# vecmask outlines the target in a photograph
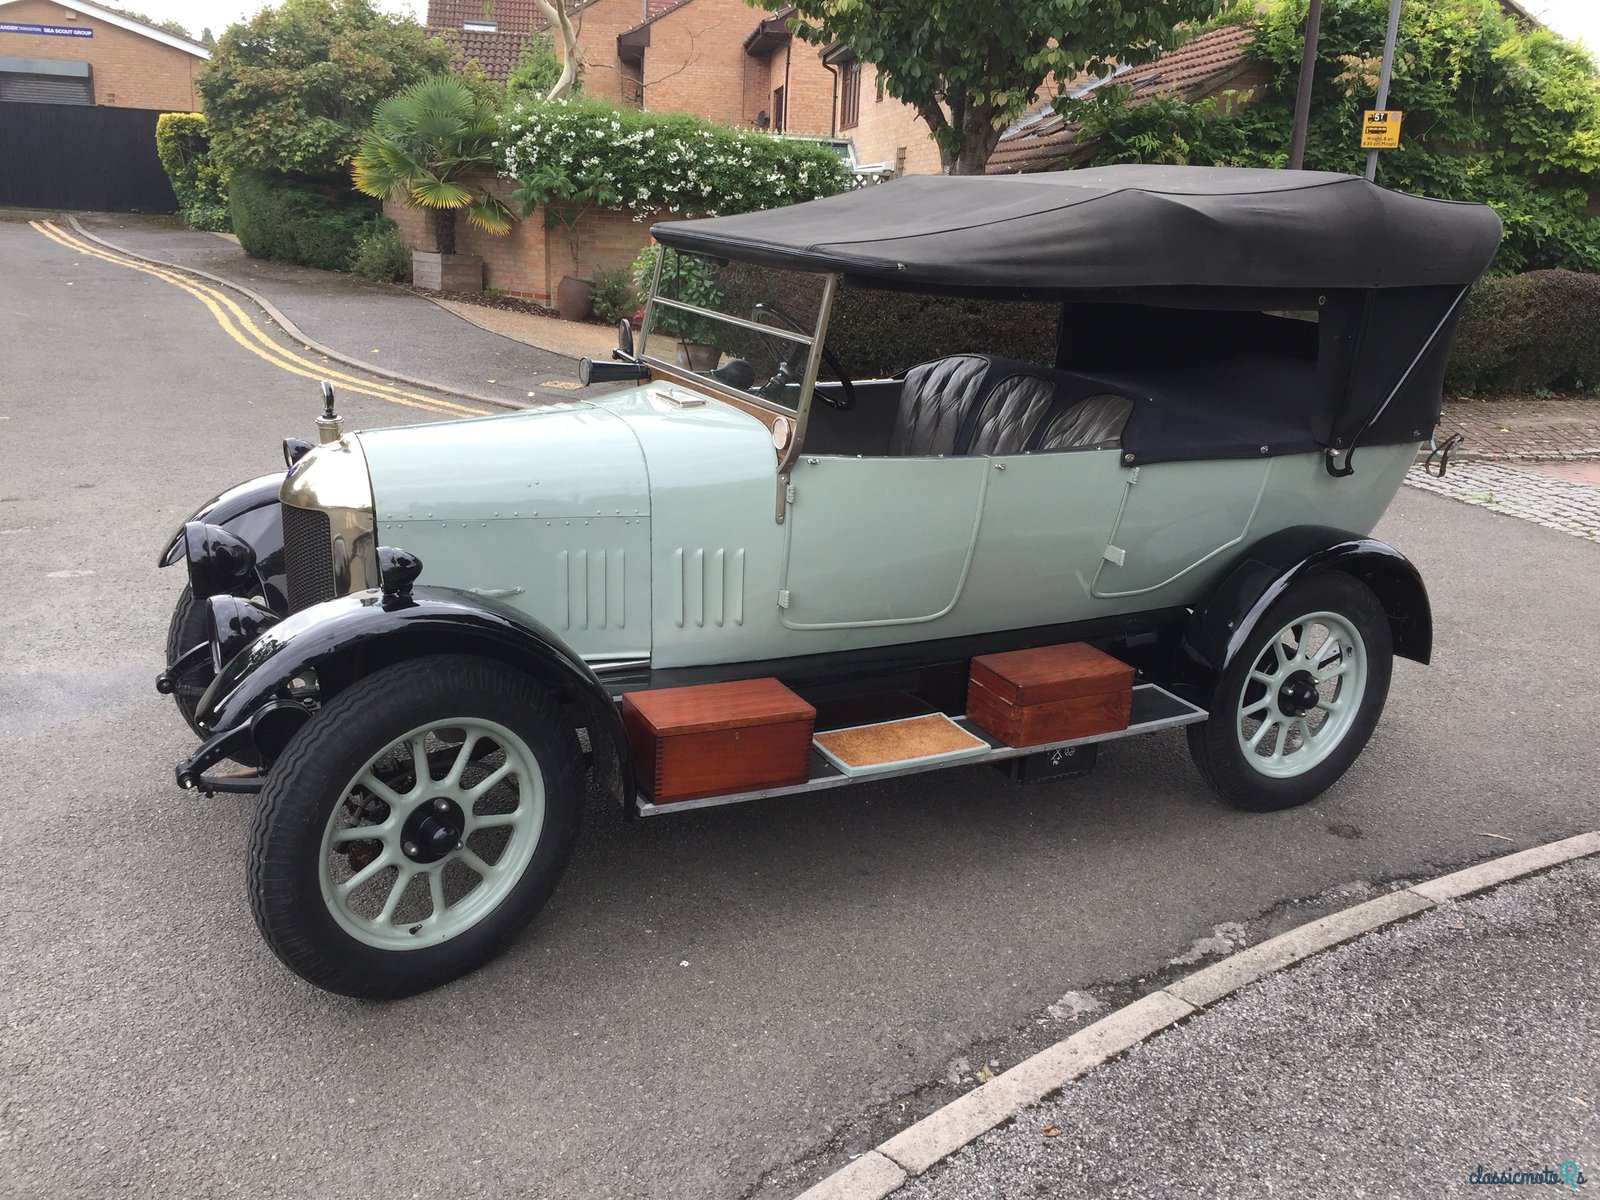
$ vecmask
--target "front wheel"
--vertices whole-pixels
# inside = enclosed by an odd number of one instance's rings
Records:
[[[336,697],[299,732],[271,771],[254,823],[249,866],[250,899],[256,922],[269,946],[290,969],[323,989],[356,998],[385,999],[419,993],[470,972],[494,957],[522,930],[552,893],[573,849],[583,793],[583,761],[574,731],[562,721],[558,702],[524,676],[487,659],[442,655],[405,663],[374,674]]]
[[[191,587],[185,583],[170,620],[166,644],[168,669],[193,647],[209,641],[210,635],[207,604],[194,598]],[[208,659],[186,671],[174,674],[172,694],[177,707],[192,731],[202,739],[209,735],[195,723],[198,704],[212,678],[211,663]]]
[[[1391,633],[1386,613],[1372,592],[1358,580],[1340,573],[1328,573],[1296,583],[1271,607],[1223,675],[1213,696],[1210,719],[1187,727],[1191,755],[1209,785],[1231,806],[1252,811],[1277,811],[1309,802],[1335,783],[1356,759],[1373,732],[1386,700],[1392,666]]]

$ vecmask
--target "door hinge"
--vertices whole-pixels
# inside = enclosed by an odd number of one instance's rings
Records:
[[[789,589],[780,589],[778,592],[778,606],[783,609],[787,609],[790,607],[791,593]]]
[[[793,483],[788,483],[785,488],[785,499],[787,503],[792,505],[795,501],[796,497],[796,492]]]
[[[1116,566],[1120,567],[1125,564],[1125,552],[1122,548],[1108,544],[1103,553],[1104,559]]]

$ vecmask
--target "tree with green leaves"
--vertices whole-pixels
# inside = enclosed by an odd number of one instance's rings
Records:
[[[450,49],[408,17],[395,17],[379,11],[370,0],[286,0],[277,8],[264,8],[248,22],[225,29],[196,85],[211,128],[213,154],[221,165],[233,171],[252,170],[332,180],[343,173],[378,102],[449,68]]]
[[[888,93],[914,107],[930,127],[947,174],[982,174],[1004,128],[1041,100],[1041,89],[1086,73],[1105,74],[1116,63],[1146,63],[1182,42],[1181,26],[1209,18],[1222,8],[1224,0],[1014,0],[1005,4],[982,4],[964,0],[797,0],[791,26],[799,37],[822,46],[839,42],[876,67]],[[790,7],[789,0],[758,0],[762,7],[775,11]]]
[[[518,63],[509,74],[505,87],[505,107],[510,110],[520,103],[526,105],[545,101],[561,81],[565,68],[564,56],[557,52],[550,39],[544,32],[535,30],[525,42]],[[581,91],[576,80],[569,88],[568,95],[574,95]]]
[[[455,254],[457,215],[464,212],[469,223],[495,235],[508,232],[514,217],[509,208],[480,183],[468,183],[468,177],[491,175],[499,157],[496,145],[498,122],[492,105],[455,77],[441,75],[424,80],[379,105],[350,165],[356,190],[373,197],[397,201],[426,211],[431,217],[437,252]]]
[[[185,25],[175,20],[158,20],[138,11],[116,5],[102,4],[107,9],[189,41],[195,41]]]
[[[1600,72],[1588,52],[1549,30],[1508,17],[1498,0],[1432,0],[1403,7],[1389,106],[1405,112],[1400,148],[1380,152],[1378,181],[1388,187],[1442,198],[1489,203],[1501,214],[1507,233],[1496,267],[1507,270],[1555,267],[1600,272],[1600,220],[1591,215],[1591,197],[1600,197]],[[1190,103],[1170,97],[1133,104],[1116,89],[1104,89],[1070,113],[1085,122],[1080,138],[1094,143],[1097,163],[1137,161],[1249,166],[1283,166],[1289,140],[1307,0],[1269,0],[1250,19],[1253,56],[1271,72],[1259,93]],[[1305,162],[1306,168],[1361,173],[1366,155],[1359,145],[1361,111],[1373,105],[1388,10],[1387,0],[1324,0]]]

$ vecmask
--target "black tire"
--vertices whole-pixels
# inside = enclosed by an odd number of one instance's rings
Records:
[[[166,660],[169,667],[184,653],[199,644],[209,640],[208,606],[194,597],[191,588],[186,582],[173,611],[166,640]],[[185,721],[197,736],[204,738],[207,734],[196,725],[195,716],[200,699],[211,680],[211,665],[208,659],[201,668],[175,676],[172,696]]]
[[[393,999],[428,990],[471,972],[503,951],[548,900],[569,860],[575,843],[584,788],[583,760],[573,729],[563,721],[557,700],[520,673],[483,658],[438,656],[407,662],[376,673],[338,695],[298,732],[272,769],[252,826],[248,879],[251,909],[266,943],[286,966],[320,988],[354,998]],[[451,718],[493,721],[520,738],[536,760],[543,783],[545,811],[531,858],[498,904],[457,935],[423,948],[387,949],[368,944],[339,924],[322,893],[323,839],[331,817],[367,763],[408,732],[435,721],[446,727]]]
[[[1243,648],[1224,672],[1211,701],[1211,719],[1186,727],[1191,755],[1207,784],[1230,806],[1249,811],[1279,811],[1308,803],[1332,786],[1359,756],[1382,714],[1392,673],[1392,640],[1388,616],[1370,589],[1351,576],[1331,571],[1296,583],[1268,610]],[[1365,650],[1364,682],[1358,699],[1337,692],[1339,700],[1357,699],[1353,717],[1321,759],[1293,775],[1273,777],[1256,765],[1266,758],[1248,753],[1241,743],[1241,706],[1247,702],[1246,687],[1256,687],[1256,696],[1267,696],[1268,686],[1250,681],[1251,672],[1274,661],[1273,641],[1297,618],[1323,612],[1344,619],[1359,636]],[[1287,746],[1292,736],[1286,723],[1278,732],[1264,731],[1275,747],[1280,737]],[[1274,691],[1274,708],[1261,710],[1275,715],[1280,693]],[[1256,718],[1255,731],[1274,720]],[[1302,734],[1298,747],[1303,750],[1308,743]]]

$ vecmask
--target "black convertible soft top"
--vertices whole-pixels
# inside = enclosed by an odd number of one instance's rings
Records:
[[[1501,241],[1501,221],[1489,206],[1436,200],[1390,191],[1359,177],[1323,172],[1230,168],[1124,165],[1088,170],[987,177],[914,176],[786,208],[715,218],[659,223],[651,231],[666,246],[780,267],[841,274],[870,286],[947,291],[1018,292],[1036,296],[1108,289],[1359,289],[1471,284],[1487,268]]]

